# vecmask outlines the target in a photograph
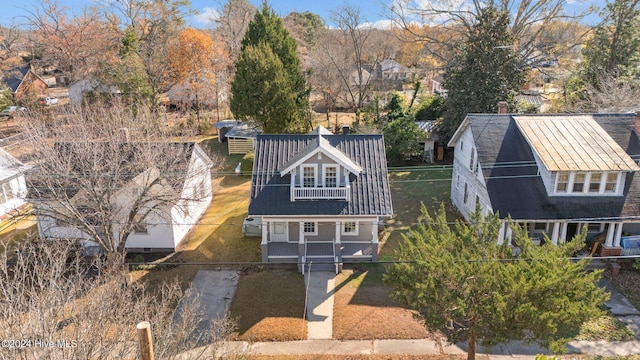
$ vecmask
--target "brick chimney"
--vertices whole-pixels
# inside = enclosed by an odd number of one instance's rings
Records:
[[[507,114],[508,104],[506,101],[502,101],[498,102],[498,114]]]
[[[636,134],[640,135],[640,111],[636,111],[635,114],[635,122],[634,129],[636,133]]]

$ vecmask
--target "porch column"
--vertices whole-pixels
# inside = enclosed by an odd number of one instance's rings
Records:
[[[261,246],[262,262],[265,262],[263,263],[269,262],[268,257],[268,227],[269,223],[263,217],[262,219],[262,226],[261,224],[262,236]]]
[[[613,241],[613,246],[616,247],[620,247],[621,243],[621,239],[622,233],[623,223],[618,223],[617,228]]]
[[[337,257],[339,262],[343,261],[342,260],[341,251],[341,228],[342,224],[341,221],[336,221],[335,224],[335,231],[334,252]]]
[[[555,222],[554,224],[553,222],[553,227],[551,239],[553,244],[556,245],[558,245],[558,239],[560,227],[560,223],[559,222]]]
[[[511,227],[507,224],[504,225],[506,225],[506,229],[505,240],[508,241],[508,244],[511,244],[512,232],[512,231]]]
[[[379,219],[377,218],[376,217],[372,226],[372,261],[378,261],[378,248],[379,244],[378,243],[378,223]]]
[[[301,260],[303,256],[306,256],[305,249],[304,229],[304,222],[300,221],[299,224],[299,242],[298,240],[299,248],[299,257]]]
[[[497,244],[500,245],[501,245],[504,243],[505,231],[506,222],[504,220],[501,224],[499,231]]]
[[[561,226],[559,242],[562,243],[566,243],[567,230],[568,224],[567,222],[563,222],[562,221]]]
[[[613,239],[615,235],[615,231],[616,223],[609,223],[609,224],[606,237],[605,246],[608,247],[612,247],[613,245]]]
[[[296,173],[295,169],[291,171],[290,178],[290,201],[293,202],[295,201],[295,183]]]

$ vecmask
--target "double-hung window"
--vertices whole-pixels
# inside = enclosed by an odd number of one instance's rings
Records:
[[[302,187],[316,187],[316,168],[313,166],[303,166],[302,173],[303,171],[302,183]]]
[[[307,235],[317,235],[317,223],[315,222],[304,222],[303,225],[303,233]]]
[[[606,178],[605,189],[604,188],[605,193],[614,193],[617,191],[618,173],[608,173]]]
[[[337,171],[337,167],[335,166],[326,166],[324,169],[324,187],[337,187],[337,180],[338,176]]]
[[[344,221],[342,227],[342,235],[358,235],[358,222],[354,221]]]
[[[561,193],[566,193],[568,190],[569,178],[569,174],[567,173],[561,173],[557,175],[557,177],[556,192]]]

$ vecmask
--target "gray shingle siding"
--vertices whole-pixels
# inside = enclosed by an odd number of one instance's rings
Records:
[[[345,215],[362,216],[366,215],[391,216],[393,212],[384,145],[383,135],[322,135],[328,142],[364,169],[358,178],[351,174],[351,201],[337,200],[308,200],[290,201],[290,175],[280,176],[278,169],[295,157],[312,141],[317,141],[318,135],[257,135],[249,212],[249,216],[272,215],[312,215],[325,216]]]

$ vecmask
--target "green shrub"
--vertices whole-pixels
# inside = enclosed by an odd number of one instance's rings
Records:
[[[252,174],[254,158],[254,153],[248,153],[243,156],[243,157],[241,161],[241,171],[242,175],[250,175]]]
[[[640,258],[636,258],[633,263],[633,265],[632,265],[635,270],[640,272]]]

